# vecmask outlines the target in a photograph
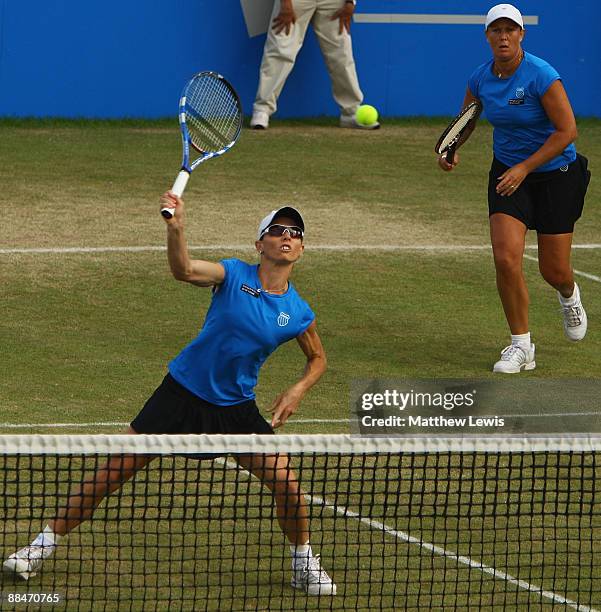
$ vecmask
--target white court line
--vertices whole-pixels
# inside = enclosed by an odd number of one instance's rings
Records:
[[[352,245],[325,245],[315,244],[308,248],[314,251],[326,251],[343,252],[362,251],[385,252],[454,252],[487,251],[491,249],[490,245]],[[0,249],[0,255],[25,254],[73,254],[161,252],[166,251],[166,246],[149,246],[93,247],[34,248],[18,248]],[[188,246],[189,250],[226,251],[251,251],[252,247],[248,245],[207,245],[205,246]],[[593,281],[601,283],[601,277],[579,270],[574,270],[574,274]],[[581,249],[594,250],[601,249],[601,244],[597,243],[571,245],[573,249]],[[525,249],[538,250],[538,245],[527,245]],[[525,259],[537,261],[532,255],[524,254]]]
[[[83,423],[0,423],[0,428],[10,429],[43,428],[76,428],[99,427],[115,427],[128,426],[130,422],[93,422]],[[287,422],[290,424],[325,423],[348,423],[350,419],[294,419]]]
[[[601,412],[577,412],[575,413],[551,413],[529,414],[519,413],[521,414],[510,414],[488,415],[478,415],[478,417],[484,418],[488,417],[490,418],[496,416],[503,418],[519,417],[528,418],[542,418],[565,417],[588,416],[601,416]]]
[[[336,506],[317,496],[305,495],[310,501],[329,509],[339,515],[353,518],[371,527],[382,531],[402,541],[420,546],[422,548],[442,557],[453,560],[459,563],[478,570],[495,578],[505,581],[522,589],[538,594],[542,597],[572,608],[581,612],[597,612],[594,608],[582,605],[577,602],[517,578],[505,572],[454,552],[412,536],[407,533],[392,528],[385,524],[363,516],[341,505]]]
[[[0,423],[0,429],[57,428],[119,427],[129,425],[129,422],[110,422],[64,423]],[[509,414],[483,415],[477,415],[483,418],[496,416],[500,418],[510,418],[514,417],[529,418],[541,418],[589,416],[601,416],[601,412],[583,412],[571,413],[567,413]],[[307,419],[291,419],[286,423],[290,425],[299,424],[312,424],[327,423],[331,424],[342,423],[349,423],[353,421],[347,418],[339,419],[316,419],[309,418]]]
[[[364,245],[352,244],[342,245],[312,244],[308,243],[308,250],[349,252],[358,251],[369,251],[400,252],[404,251],[427,252],[436,252],[487,251],[491,250],[490,245],[446,245],[442,244],[426,245]],[[166,246],[147,245],[143,246],[69,247],[10,248],[0,248],[0,255],[25,254],[76,254],[111,253],[166,252]],[[253,251],[252,245],[246,244],[237,245],[227,244],[202,245],[189,246],[189,250],[224,251]],[[571,249],[579,249],[596,250],[601,249],[601,243],[573,244]],[[526,245],[527,250],[538,250],[538,245]]]
[[[517,578],[505,572],[444,548],[428,542],[402,531],[394,529],[384,523],[365,517],[341,505],[335,505],[318,496],[305,493],[305,497],[310,504],[319,505],[343,517],[349,517],[367,525],[371,528],[379,530],[409,544],[415,544],[428,551],[445,558],[477,570],[525,590],[539,595],[554,602],[574,609],[580,612],[600,612],[593,608],[579,604],[575,601]],[[218,463],[224,464],[229,468],[241,471],[253,480],[258,480],[257,478],[230,460],[216,459]]]
[[[433,25],[485,25],[486,15],[472,14],[432,14],[400,13],[354,13],[353,20],[358,23],[385,24],[410,24]],[[524,24],[529,25],[539,25],[539,15],[523,15]]]
[[[126,426],[130,423],[122,422],[95,422],[93,423],[24,423],[20,424],[16,423],[0,423],[0,428],[12,429],[27,428],[75,428],[98,427]]]
[[[581,276],[590,280],[601,283],[601,277],[588,273],[578,270],[574,269],[573,271],[575,275]],[[524,254],[523,257],[529,260],[538,262],[537,258],[527,254]]]

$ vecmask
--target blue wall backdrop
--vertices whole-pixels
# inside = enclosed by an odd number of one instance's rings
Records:
[[[251,110],[265,35],[249,36],[242,3],[248,11],[259,10],[266,0],[55,0],[0,0],[0,116],[125,117],[162,117],[176,113],[178,96],[185,80],[196,71],[213,68],[227,76],[239,91],[247,114]],[[384,116],[454,114],[461,102],[467,78],[472,69],[490,56],[481,23],[468,23],[486,13],[493,1],[469,0],[358,0],[353,36],[356,62],[365,101],[378,107]],[[601,17],[600,0],[521,0],[515,5],[538,23],[528,25],[524,48],[552,63],[561,74],[577,115],[601,117],[601,36],[597,33]],[[314,35],[310,33],[280,100],[278,117],[337,115],[337,108],[331,97],[329,80]],[[419,19],[426,23],[407,23]]]

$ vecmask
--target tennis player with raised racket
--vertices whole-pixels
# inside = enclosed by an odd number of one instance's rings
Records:
[[[493,372],[514,373],[535,368],[535,346],[531,339],[528,314],[529,298],[522,268],[526,232],[531,228],[537,232],[539,269],[544,279],[556,290],[563,315],[564,332],[570,341],[583,340],[587,330],[587,318],[578,286],[575,282],[570,260],[574,225],[581,215],[590,175],[585,158],[577,153],[573,143],[577,136],[576,123],[572,109],[558,72],[545,61],[523,50],[521,44],[526,33],[520,10],[509,4],[498,4],[489,10],[485,23],[486,37],[492,51],[492,58],[477,68],[469,79],[463,107],[475,101],[481,105],[493,127],[493,160],[489,175],[488,196],[490,230],[498,290],[511,334],[511,344],[504,349],[493,368]],[[438,165],[445,171],[452,171],[460,161],[456,151],[450,164],[445,152],[439,151]],[[475,122],[468,129],[474,130]]]
[[[200,333],[170,362],[167,375],[131,424],[129,434],[270,434],[296,412],[303,397],[326,370],[326,356],[317,331],[314,313],[289,280],[294,265],[302,255],[305,226],[301,214],[289,205],[270,212],[260,223],[255,245],[260,257],[260,265],[252,265],[236,259],[211,262],[190,259],[184,234],[184,202],[170,190],[160,198],[161,211],[168,207],[172,214],[166,218],[168,258],[172,274],[176,279],[213,290],[213,298]],[[239,465],[256,476],[274,495],[280,527],[289,540],[292,557],[292,586],[313,595],[335,595],[336,587],[312,551],[309,541],[309,513],[303,493],[286,454],[270,455],[235,455]],[[61,539],[89,517],[105,497],[118,489],[137,472],[154,459],[148,455],[114,456],[74,490],[56,516],[31,544],[11,555],[4,564],[4,569],[26,580],[38,573],[44,559],[52,555]],[[280,345],[295,338],[307,360],[301,378],[276,398],[271,407],[271,423],[266,421],[257,408],[254,391],[260,368],[271,353]]]
[[[190,259],[184,232],[184,203],[181,197],[192,171],[204,161],[224,154],[234,145],[240,133],[242,111],[236,91],[220,74],[203,71],[188,81],[181,97],[179,115],[183,148],[182,167],[172,189],[160,197],[160,212],[166,223],[168,259],[172,274],[176,279],[213,290],[213,298],[203,326],[197,337],[170,362],[166,377],[131,424],[129,434],[270,434],[296,411],[304,395],[319,380],[326,368],[326,358],[311,308],[299,295],[289,279],[294,265],[303,253],[304,220],[297,210],[288,206],[270,212],[260,223],[255,246],[260,256],[260,265],[251,265],[235,258],[214,262]],[[336,587],[309,546],[309,511],[299,483],[286,455],[236,455],[238,464],[253,474],[273,493],[280,527],[289,540],[292,556],[292,586],[313,595],[335,595]],[[11,555],[3,564],[3,569],[26,580],[37,574],[44,559],[53,553],[60,539],[90,517],[105,497],[116,490],[154,458],[147,455],[114,456],[74,490],[56,516],[31,544]],[[295,338],[307,360],[303,376],[273,401],[271,424],[261,416],[256,404],[254,391],[261,366],[278,346]],[[190,159],[191,147],[201,155],[193,163]]]

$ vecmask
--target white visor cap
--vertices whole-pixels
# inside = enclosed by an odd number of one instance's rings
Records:
[[[278,209],[273,210],[263,218],[259,225],[257,235],[257,240],[260,240],[264,232],[272,223],[275,218],[280,217],[288,217],[294,220],[304,233],[305,229],[305,225],[302,216],[298,210],[290,206],[284,206]]]
[[[498,19],[505,18],[509,19],[519,25],[523,30],[524,26],[522,15],[519,10],[511,4],[499,4],[492,7],[487,14],[485,22],[485,29],[488,29],[491,23],[492,23]]]

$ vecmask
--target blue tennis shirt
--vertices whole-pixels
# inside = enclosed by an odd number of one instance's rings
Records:
[[[235,405],[255,398],[254,388],[257,383],[260,368],[271,353],[280,345],[304,333],[315,317],[310,307],[299,295],[291,282],[285,294],[277,295],[262,292],[258,272],[258,265],[251,265],[236,259],[226,259],[219,262],[225,267],[225,280],[215,291],[202,328],[198,336],[179,353],[169,364],[169,372],[174,379],[194,394],[211,403],[224,406]]]
[[[512,166],[525,160],[539,149],[555,129],[542,106],[541,99],[553,82],[560,79],[558,72],[544,60],[525,52],[523,60],[514,74],[509,79],[501,79],[492,73],[493,59],[478,67],[469,78],[468,86],[473,95],[481,101],[487,118],[494,127],[493,138],[493,149],[495,157],[505,165]],[[576,151],[574,144],[570,144],[559,156],[537,168],[536,172],[550,171],[575,161]]]

